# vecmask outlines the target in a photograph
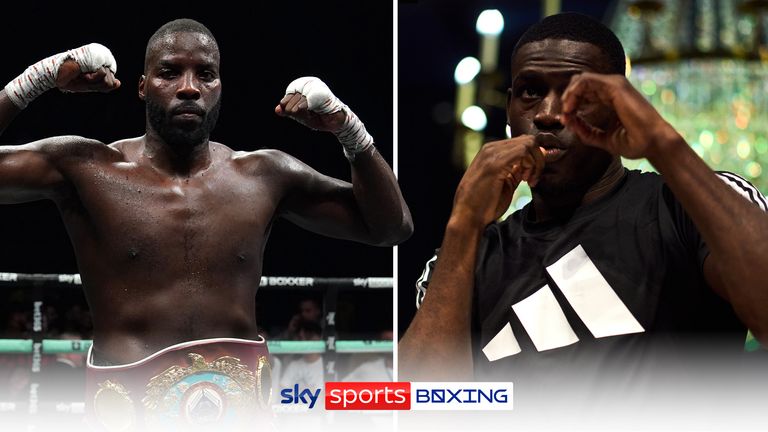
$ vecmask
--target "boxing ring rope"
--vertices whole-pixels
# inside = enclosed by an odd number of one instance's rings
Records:
[[[319,353],[324,355],[325,373],[325,381],[333,381],[337,379],[336,362],[336,354],[383,353],[392,353],[393,342],[380,340],[337,340],[335,317],[339,291],[375,289],[393,289],[393,279],[385,277],[336,278],[303,277],[289,276],[262,276],[258,288],[269,290],[276,289],[317,290],[323,292],[323,334],[321,340],[313,341],[275,340],[267,341],[270,354],[302,354]],[[42,368],[40,359],[42,355],[76,353],[85,355],[92,344],[92,340],[71,340],[43,339],[42,313],[46,288],[78,288],[83,284],[79,274],[39,274],[0,272],[0,287],[17,287],[24,284],[31,285],[33,314],[32,339],[0,339],[0,355],[11,354],[32,354],[30,389],[30,400],[27,408],[29,414],[35,414],[44,405],[37,402],[38,396],[36,392],[38,378]],[[61,402],[59,403],[46,403],[58,412],[82,413],[83,402]],[[0,401],[0,412],[16,411],[17,403]]]
[[[271,354],[305,354],[318,353],[323,354],[328,352],[325,341],[304,341],[282,340],[272,340],[267,342]],[[380,340],[341,340],[336,342],[335,353],[385,353],[392,352],[393,342]],[[41,354],[60,354],[75,353],[86,354],[92,343],[92,340],[69,340],[43,339]],[[31,354],[33,350],[33,339],[0,339],[0,354]]]
[[[387,341],[357,340],[337,341],[335,330],[336,301],[339,290],[372,289],[390,289],[394,286],[392,278],[382,277],[348,278],[329,278],[282,276],[261,276],[259,289],[286,289],[319,290],[325,291],[324,306],[325,325],[324,330],[324,341],[304,341],[276,340],[268,341],[270,352],[276,354],[298,354],[338,352],[343,353],[379,353],[392,351],[392,343]],[[33,329],[36,337],[29,339],[0,339],[0,354],[15,354],[33,353],[34,343],[39,343],[43,354],[69,353],[86,353],[91,344],[90,340],[64,340],[42,339],[40,322],[33,322]],[[0,272],[0,287],[14,287],[25,283],[32,284],[39,299],[42,293],[37,291],[44,286],[73,287],[82,285],[80,274],[36,274]],[[33,306],[33,317],[38,316],[42,308],[42,301],[34,301]]]
[[[343,289],[368,288],[393,288],[393,279],[388,277],[342,278],[328,278],[285,276],[261,276],[259,287],[267,288],[272,287],[291,287],[304,289],[321,288],[326,288],[330,286],[336,286]],[[16,286],[20,283],[30,283],[59,286],[82,285],[80,274],[33,274],[0,272],[0,286]]]

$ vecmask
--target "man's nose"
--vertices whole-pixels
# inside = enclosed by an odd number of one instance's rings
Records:
[[[564,126],[561,121],[562,106],[560,94],[551,90],[539,105],[539,109],[534,118],[534,124],[539,131],[547,131],[556,132],[564,128]]]
[[[190,100],[194,100],[199,99],[200,95],[199,81],[197,79],[194,73],[185,73],[182,77],[180,85],[177,91],[177,96],[179,99]]]

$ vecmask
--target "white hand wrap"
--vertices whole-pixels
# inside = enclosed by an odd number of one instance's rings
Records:
[[[83,73],[95,72],[102,67],[106,67],[115,74],[117,70],[116,61],[109,49],[97,43],[92,43],[84,46],[48,57],[30,66],[20,75],[5,86],[6,93],[11,101],[19,108],[23,109],[33,100],[44,92],[55,87],[59,69],[62,63],[69,58],[75,60]]]
[[[354,113],[333,94],[326,84],[316,77],[303,77],[295,80],[289,84],[286,90],[286,95],[299,93],[306,97],[308,104],[308,110],[320,114],[331,114],[343,110],[346,115],[344,123],[340,129],[334,133],[343,147],[345,156],[352,162],[356,155],[370,149],[373,145],[373,138],[367,131],[364,125]]]

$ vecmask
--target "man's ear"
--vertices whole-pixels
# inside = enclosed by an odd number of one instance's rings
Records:
[[[145,99],[145,82],[146,78],[145,75],[141,75],[138,85],[138,93],[139,97],[143,102]]]

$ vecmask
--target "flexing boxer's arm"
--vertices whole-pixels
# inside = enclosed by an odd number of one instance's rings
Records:
[[[632,86],[623,76],[586,73],[574,77],[562,97],[565,125],[575,131],[583,141],[622,156],[632,158],[646,157],[663,176],[665,181],[698,229],[710,252],[704,263],[704,275],[711,287],[731,303],[737,315],[763,345],[768,346],[768,287],[762,272],[768,265],[768,215],[723,182],[687,144],[684,140]],[[590,104],[598,104],[610,107],[618,113],[619,123],[611,130],[598,130],[583,122],[576,113],[579,108]]]
[[[313,129],[332,132],[337,136],[350,163],[352,175],[352,184],[322,175],[294,159],[291,164],[295,180],[281,207],[286,218],[309,230],[326,235],[354,240],[376,245],[389,246],[400,243],[409,237],[413,229],[410,212],[404,200],[393,172],[373,145],[373,138],[367,132],[364,125],[351,110],[334,96],[323,82],[313,76],[295,80],[288,86],[285,96],[275,108],[277,115],[290,117]]]
[[[49,57],[27,68],[22,74],[10,81],[0,93],[0,133],[6,128],[17,114],[39,95],[54,87],[71,92],[94,91],[110,91],[119,87],[120,83],[113,75],[116,68],[115,61],[108,49],[98,44],[91,44]],[[14,203],[56,197],[63,189],[64,178],[58,168],[57,162],[63,158],[79,154],[84,147],[78,144],[89,145],[94,141],[78,137],[55,137],[28,144],[15,146],[0,146],[0,203]]]
[[[478,248],[484,228],[507,210],[519,182],[524,180],[535,186],[544,164],[544,159],[532,136],[524,135],[510,139],[486,144],[477,155],[463,177],[456,191],[453,208],[445,233],[433,274],[429,283],[429,291],[399,345],[399,380],[439,381],[443,380],[466,381],[473,379],[473,364],[471,348],[471,317],[474,276]]]

